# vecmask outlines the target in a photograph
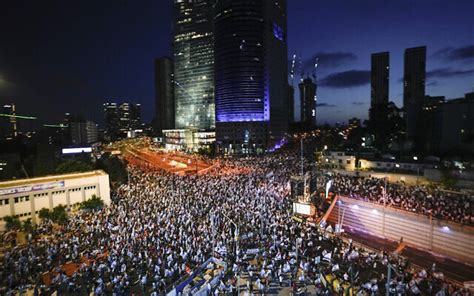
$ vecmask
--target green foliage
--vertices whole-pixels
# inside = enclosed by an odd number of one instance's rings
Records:
[[[458,181],[454,178],[449,176],[442,176],[441,181],[441,183],[445,189],[453,189],[455,186],[457,182]]]
[[[111,183],[123,184],[128,182],[128,176],[125,163],[115,156],[108,154],[105,154],[98,160],[97,165],[98,168],[104,170],[109,176]]]
[[[31,218],[29,218],[23,222],[22,227],[23,231],[27,233],[31,232],[33,229],[34,228],[33,225]]]
[[[46,220],[51,218],[51,213],[48,208],[43,208],[39,210],[39,218],[42,220]]]
[[[85,160],[73,159],[71,160],[67,160],[59,164],[56,168],[56,173],[61,174],[71,173],[76,172],[81,172],[90,171],[94,169],[94,165],[89,161],[91,160],[83,159]]]
[[[56,207],[54,207],[52,212],[51,215],[51,220],[56,223],[63,225],[64,224],[68,221],[68,217],[67,215],[66,208],[64,205],[60,205]]]
[[[8,216],[6,216],[3,218],[6,223],[6,230],[9,231],[13,229],[20,229],[21,227],[21,223],[18,217]]]
[[[96,197],[94,194],[91,199],[85,201],[80,204],[80,209],[85,210],[95,210],[100,209],[102,208],[104,204],[100,197]]]
[[[56,223],[60,224],[64,224],[68,221],[68,217],[67,213],[66,208],[64,205],[60,205],[56,207],[51,211],[48,209],[44,208],[39,211],[39,215],[40,219],[45,220],[50,220]]]

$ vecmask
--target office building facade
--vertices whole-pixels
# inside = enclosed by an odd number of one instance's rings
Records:
[[[105,135],[107,139],[111,141],[127,137],[129,133],[141,128],[141,104],[125,103],[118,104],[114,102],[103,103],[105,123]]]
[[[214,49],[213,14],[214,0],[175,0],[175,28],[173,44],[174,60],[175,123],[175,127],[180,129],[184,128],[211,129],[215,128],[214,76]]]
[[[311,130],[316,128],[316,95],[317,87],[311,78],[306,78],[301,81],[299,85],[300,95],[300,115],[302,126],[305,129]]]
[[[101,198],[106,205],[110,205],[109,175],[100,170],[86,172],[26,179],[12,180],[0,182],[0,231],[5,231],[5,221],[1,219],[7,216],[18,217],[21,221],[31,218],[33,223],[39,223],[39,211],[44,208],[51,210],[56,206],[63,205],[69,208],[77,205],[82,202],[91,199],[94,195]]]
[[[420,112],[421,112],[425,97],[426,62],[426,46],[410,48],[405,50],[404,57],[404,82],[403,107],[405,112],[406,126],[406,132],[407,140],[413,148],[418,149],[420,145],[417,140],[421,128],[420,123]]]
[[[173,129],[175,124],[175,104],[174,95],[174,69],[173,60],[168,57],[162,57],[155,60],[155,108],[156,106],[155,115],[155,128],[158,134],[162,135],[162,130]]]
[[[71,141],[73,145],[85,145],[94,143],[98,142],[98,129],[96,124],[91,121],[87,120],[85,121],[78,121],[70,122],[69,126],[70,134]]]
[[[255,0],[251,1],[237,0],[220,0],[216,2],[215,13],[215,88],[216,110],[216,140],[220,151],[230,153],[256,153],[271,149],[283,139],[288,126],[287,38],[286,33],[287,26],[286,1],[271,1]]]
[[[0,140],[4,140],[8,141],[13,139],[17,137],[18,133],[17,126],[17,119],[13,116],[16,116],[16,108],[14,103],[9,103],[11,104],[6,104],[2,106],[2,112],[5,116],[0,117],[0,134],[1,138]]]
[[[375,53],[371,55],[371,107],[381,104],[388,104],[389,100],[389,52],[383,52],[379,53]]]

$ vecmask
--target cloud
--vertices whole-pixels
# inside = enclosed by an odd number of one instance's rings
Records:
[[[326,86],[332,88],[348,88],[362,86],[367,84],[370,82],[370,78],[371,72],[368,70],[350,70],[346,71],[334,73],[327,76],[321,81],[321,85]]]
[[[461,61],[465,60],[474,59],[474,45],[468,45],[470,46],[458,47],[459,48],[451,47],[447,47],[439,50],[433,54],[433,57],[444,60],[453,61]]]
[[[332,108],[337,107],[337,106],[333,104],[323,103],[319,103],[315,105],[317,106],[315,107],[326,108]]]
[[[425,85],[428,86],[439,86],[439,82],[434,80],[429,82]]]
[[[439,68],[427,72],[426,74],[427,78],[451,78],[465,76],[469,76],[474,74],[474,69],[462,70],[457,70],[450,68]]]
[[[360,106],[367,104],[365,102],[359,101],[354,101],[350,103],[353,105]]]
[[[319,57],[318,63],[318,67],[323,68],[333,68],[338,67],[345,64],[349,64],[357,60],[357,56],[351,52],[318,52],[313,54],[310,58],[303,60],[303,71],[312,71],[315,63],[315,59]]]

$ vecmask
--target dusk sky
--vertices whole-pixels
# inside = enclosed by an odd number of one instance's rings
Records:
[[[0,20],[0,103],[16,102],[18,114],[38,116],[41,122],[50,123],[58,122],[65,112],[78,112],[99,123],[103,122],[102,103],[108,101],[128,101],[140,103],[144,106],[142,114],[146,123],[152,120],[154,109],[153,59],[171,53],[173,18],[172,0],[36,1],[15,0],[3,4]],[[402,0],[378,1],[374,0],[342,1],[288,0],[288,27],[289,58],[295,53],[302,57],[307,73],[311,74],[313,56],[320,56],[320,67],[318,71],[318,123],[344,121],[352,117],[366,118],[370,100],[370,54],[381,51],[390,51],[390,99],[400,106],[402,101],[403,54],[404,48],[427,45],[427,95],[445,95],[448,99],[460,97],[474,89],[474,0],[443,1],[439,0]]]

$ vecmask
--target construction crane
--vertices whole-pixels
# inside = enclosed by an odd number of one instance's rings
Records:
[[[293,54],[291,66],[290,71],[291,86],[294,86],[294,78],[296,62],[296,58],[297,58],[296,54]]]
[[[315,61],[313,69],[313,74],[312,74],[314,82],[316,83],[316,79],[317,75],[315,74],[317,74],[317,70],[319,63],[319,57],[317,57],[316,56]]]

